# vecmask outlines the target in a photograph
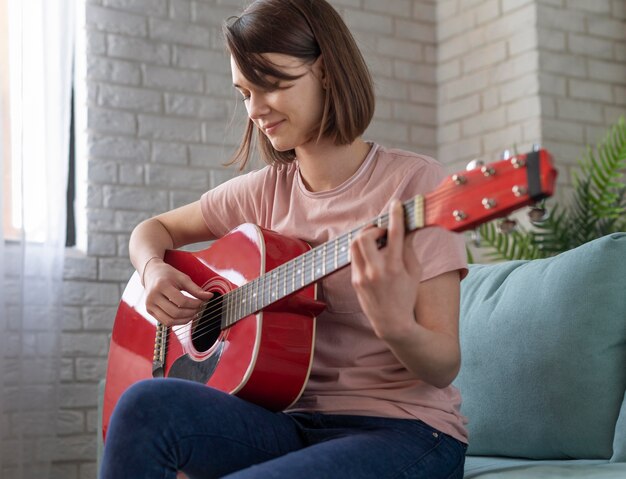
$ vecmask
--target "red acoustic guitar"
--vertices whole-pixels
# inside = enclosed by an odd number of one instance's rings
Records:
[[[198,319],[188,324],[169,328],[159,324],[145,309],[145,296],[137,272],[133,275],[123,294],[115,321],[110,348],[103,412],[103,428],[105,436],[113,409],[123,391],[138,380],[154,377],[176,377],[200,382],[274,410],[285,409],[299,398],[307,381],[312,363],[315,334],[315,318],[325,306],[316,299],[316,281],[350,264],[349,248],[352,238],[364,227],[371,224],[386,228],[389,216],[383,215],[330,241],[313,248],[301,240],[284,237],[251,224],[242,225],[200,252],[167,251],[165,262],[189,275],[197,284],[216,295],[206,305]],[[454,231],[462,231],[553,194],[556,175],[549,152],[540,150],[449,176],[435,191],[423,196],[417,196],[404,204],[406,228],[410,231],[430,226],[438,226]]]

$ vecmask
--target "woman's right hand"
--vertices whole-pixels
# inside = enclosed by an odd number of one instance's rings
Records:
[[[200,287],[188,276],[166,263],[160,258],[153,258],[146,264],[142,273],[146,295],[146,310],[161,323],[167,326],[180,325],[185,324],[197,317],[204,307],[206,301],[213,297],[212,293],[204,290]]]

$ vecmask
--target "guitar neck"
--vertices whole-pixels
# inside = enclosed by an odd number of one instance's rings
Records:
[[[449,176],[433,191],[424,196],[419,195],[403,204],[406,233],[428,226],[436,226],[458,232],[474,228],[484,222],[506,215],[516,209],[552,195],[557,174],[552,164],[551,155],[545,150],[535,150],[529,153],[492,163],[471,171],[463,171]],[[350,245],[354,237],[365,227],[374,226],[387,229],[390,215],[384,214],[281,265],[252,281],[224,295],[224,305],[223,328],[228,327],[240,319],[256,312],[310,285],[350,264]],[[378,247],[384,247],[387,238],[380,238]]]
[[[243,317],[250,315],[302,289],[351,264],[350,245],[355,236],[366,227],[375,226],[387,230],[389,223],[389,214],[385,213],[366,223],[334,239],[324,243],[260,276],[223,296],[223,309],[225,313],[222,327],[229,327]],[[403,204],[406,234],[424,227],[424,198],[419,195]],[[379,243],[379,247],[383,247],[385,243],[384,238]]]

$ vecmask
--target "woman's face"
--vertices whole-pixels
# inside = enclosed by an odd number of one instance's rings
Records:
[[[323,79],[323,63],[320,56],[313,64],[305,64],[298,58],[282,54],[268,53],[263,55],[281,70],[290,75],[303,75],[296,80],[277,80],[277,88],[263,89],[249,82],[242,73],[231,56],[231,65],[233,84],[242,95],[249,117],[266,136],[277,151],[286,151],[301,147],[316,141],[323,111],[324,96]]]

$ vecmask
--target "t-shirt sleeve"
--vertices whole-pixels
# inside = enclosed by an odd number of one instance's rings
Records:
[[[203,218],[210,231],[218,238],[223,236],[236,227],[244,223],[261,224],[264,211],[263,202],[265,198],[263,194],[264,185],[267,181],[268,172],[266,168],[233,178],[203,194],[200,201]]]
[[[423,228],[414,233],[413,238],[414,246],[422,267],[422,282],[447,272],[458,270],[462,280],[467,274],[467,256],[463,234],[455,233],[437,226]],[[407,199],[418,194],[425,194],[432,191],[442,182],[446,175],[441,164],[434,161],[424,164],[416,176],[409,183],[408,189],[411,193]]]

